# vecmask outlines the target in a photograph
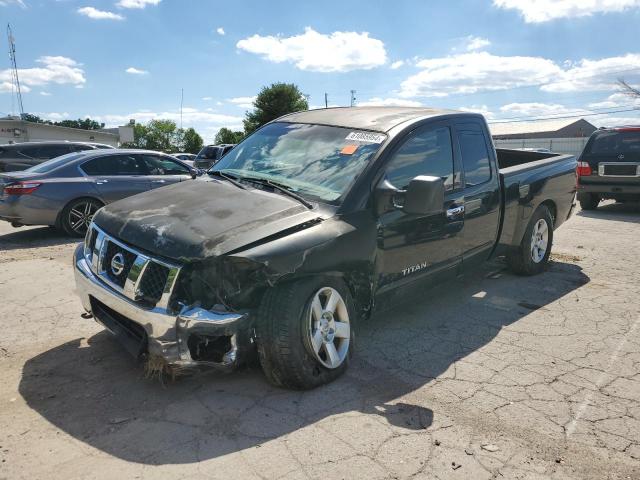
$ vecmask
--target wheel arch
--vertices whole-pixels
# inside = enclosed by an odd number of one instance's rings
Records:
[[[56,227],[60,227],[62,224],[62,215],[71,204],[76,201],[86,199],[93,200],[99,202],[102,206],[106,205],[104,201],[94,195],[89,194],[85,195],[75,196],[66,202],[63,206],[59,211],[56,218]]]

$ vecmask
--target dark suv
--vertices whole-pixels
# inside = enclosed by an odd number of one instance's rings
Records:
[[[578,196],[582,209],[587,210],[596,209],[601,199],[613,199],[617,201],[640,201],[640,126],[628,126],[626,127],[602,128],[592,134],[579,160],[578,167]]]
[[[202,149],[198,154],[194,161],[194,167],[200,169],[207,170],[210,168],[235,146],[235,144],[220,144],[216,145],[208,145],[202,148]]]
[[[53,141],[51,142],[29,142],[13,144],[0,145],[0,172],[7,172],[24,170],[50,159],[71,153],[88,150],[103,149],[110,149],[115,147],[104,144],[83,142]]]

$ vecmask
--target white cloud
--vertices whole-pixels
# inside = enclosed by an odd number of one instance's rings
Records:
[[[216,30],[216,31],[219,35],[224,36],[226,32],[225,31],[223,27],[218,27]]]
[[[107,11],[99,10],[93,7],[81,7],[76,11],[81,15],[86,16],[92,19],[101,20],[124,20],[124,17],[122,15]]]
[[[506,9],[514,9],[519,11],[526,23],[536,23],[545,22],[560,18],[566,18],[590,16],[596,13],[619,12],[640,6],[640,0],[492,0],[495,7]]]
[[[369,37],[369,32],[343,32],[337,31],[327,35],[317,32],[308,26],[303,34],[289,37],[254,35],[239,41],[236,45],[238,49],[259,55],[266,60],[277,63],[287,62],[294,63],[296,67],[302,70],[321,72],[343,72],[360,69],[369,69],[386,64],[387,56],[384,44],[381,40]]]
[[[423,70],[409,77],[401,83],[401,97],[443,97],[452,94],[463,94],[505,89],[529,85],[534,85],[551,81],[562,73],[562,69],[552,61],[539,57],[522,57],[518,56],[506,57],[497,56],[484,52],[453,55],[441,58],[419,60],[417,66]]]
[[[52,94],[48,92],[44,91],[40,91],[40,95],[43,96],[52,96]]]
[[[162,0],[119,0],[116,5],[121,8],[134,9],[143,9],[147,6],[154,6],[159,4]]]
[[[469,36],[465,39],[467,43],[466,48],[467,51],[473,51],[480,50],[492,44],[488,39],[479,37]]]
[[[0,0],[0,6],[5,6],[16,5],[26,9],[26,5],[23,0]]]
[[[390,65],[391,70],[392,69],[397,69],[401,67],[405,64],[405,61],[403,60],[399,60],[394,62]]]
[[[256,99],[256,95],[251,97],[238,97],[232,98],[227,100],[228,102],[236,105],[241,108],[250,109],[254,108],[253,107],[253,103]]]
[[[206,96],[201,98],[203,99],[201,100],[205,101],[209,101],[213,100],[213,98],[209,96]]]
[[[627,54],[623,56],[612,57],[596,60],[584,59],[573,64],[569,64],[556,81],[540,88],[544,91],[553,92],[568,92],[590,90],[610,90],[615,88],[616,79],[622,76],[630,79],[639,77],[640,54]]]
[[[422,106],[422,102],[405,99],[395,98],[385,98],[376,97],[368,99],[370,100],[357,103],[357,106],[396,106],[413,107],[417,107]]]
[[[31,91],[30,87],[43,86],[50,84],[68,84],[76,86],[83,86],[86,82],[84,71],[79,64],[70,58],[59,56],[43,56],[36,61],[43,66],[28,68],[23,68],[18,70],[23,93]],[[9,69],[0,71],[0,91],[11,91],[11,71]]]
[[[625,106],[640,106],[640,98],[632,96],[622,92],[618,92],[609,96],[604,100],[599,102],[595,102],[588,104],[589,108],[598,109],[612,109]]]
[[[566,62],[560,65],[551,60],[540,57],[498,56],[485,52],[476,52],[431,59],[421,59],[416,65],[422,70],[410,76],[402,82],[400,96],[405,98],[418,97],[443,97],[455,94],[473,94],[478,92],[503,90],[537,85],[544,92],[564,92],[610,90],[614,89],[617,78],[624,75],[630,82],[640,77],[640,54],[632,54],[595,60],[585,59],[575,62]]]
[[[125,70],[126,74],[127,73],[135,75],[147,75],[149,72],[145,70],[139,69],[134,67],[130,67]]]
[[[572,115],[586,115],[592,113],[588,110],[580,108],[573,108],[567,107],[561,104],[536,102],[526,102],[524,103],[512,103],[501,106],[500,110],[504,118],[537,117]]]
[[[465,112],[476,113],[480,113],[488,120],[495,118],[495,114],[485,105],[472,105],[469,107],[459,107],[458,110]]]
[[[60,121],[65,120],[70,118],[70,114],[67,112],[35,112],[35,116],[36,115],[44,119],[54,121]]]

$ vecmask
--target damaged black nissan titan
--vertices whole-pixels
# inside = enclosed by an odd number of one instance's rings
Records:
[[[504,256],[515,273],[529,275],[542,272],[550,256],[554,230],[570,217],[576,200],[576,159],[569,155],[494,149],[486,122],[482,115],[424,108],[360,107],[323,109],[290,114],[267,124],[234,148],[201,178],[117,201],[99,210],[74,258],[76,282],[85,310],[117,337],[129,351],[162,373],[210,367],[226,372],[257,356],[266,376],[273,384],[296,389],[312,388],[335,379],[347,369],[354,347],[354,324],[365,323],[375,309],[388,306],[447,278],[458,276],[493,256]]]

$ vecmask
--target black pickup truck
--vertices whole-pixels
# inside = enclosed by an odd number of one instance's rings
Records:
[[[640,127],[627,127],[602,128],[592,134],[579,158],[577,171],[579,176],[578,193],[577,197],[583,210],[595,210],[602,199],[612,199],[619,202],[640,200]]]
[[[75,252],[76,281],[84,308],[122,341],[133,354],[146,359],[148,367],[172,373],[197,366],[231,370],[257,353],[264,372],[271,382],[291,388],[311,388],[334,379],[347,369],[353,348],[353,326],[356,321],[365,322],[376,306],[388,306],[448,277],[456,276],[495,255],[504,255],[515,272],[527,275],[542,272],[551,252],[554,230],[572,215],[576,190],[576,161],[573,156],[494,149],[485,120],[481,115],[421,108],[362,107],[317,110],[291,114],[265,125],[233,149],[201,179],[138,195],[106,206],[96,214],[84,242]]]

